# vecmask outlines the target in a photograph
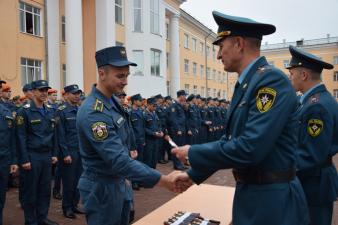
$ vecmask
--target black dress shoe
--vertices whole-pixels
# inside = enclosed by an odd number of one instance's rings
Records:
[[[65,217],[71,219],[75,219],[76,217],[76,216],[72,210],[70,209],[66,210],[63,212],[63,213]]]
[[[168,163],[164,160],[159,160],[158,163],[161,164],[165,164]]]
[[[130,210],[129,219],[129,224],[130,224],[134,221],[135,217],[135,210]]]
[[[77,206],[78,207],[74,207],[73,210],[73,212],[76,214],[85,214],[85,211],[81,208]]]
[[[62,198],[62,196],[59,190],[53,189],[53,198],[59,200],[63,199]]]
[[[53,221],[48,219],[47,217],[46,219],[45,219],[38,224],[41,225],[59,225],[59,224]]]
[[[132,189],[135,190],[140,190],[140,188],[138,184],[139,183],[132,183]]]

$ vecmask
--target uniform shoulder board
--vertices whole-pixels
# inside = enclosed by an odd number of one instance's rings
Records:
[[[258,74],[262,74],[266,72],[271,71],[273,67],[272,65],[265,65],[263,66],[258,68],[257,70]]]
[[[52,105],[48,104],[45,105],[49,108],[53,108]]]
[[[97,99],[96,100],[94,106],[93,105],[94,110],[101,112],[103,112],[104,106],[104,104],[101,100]]]
[[[27,108],[25,109],[30,108],[30,104],[28,104],[30,103],[26,104],[22,107],[25,108]]]
[[[66,105],[60,105],[58,108],[59,111],[61,111],[65,109],[66,107]]]

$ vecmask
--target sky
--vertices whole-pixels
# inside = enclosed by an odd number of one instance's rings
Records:
[[[250,18],[259,22],[268,23],[275,25],[277,29],[276,33],[263,37],[263,43],[267,42],[270,44],[283,42],[283,38],[288,42],[293,42],[304,38],[305,40],[321,38],[326,38],[328,33],[332,37],[338,37],[338,0],[188,0],[180,7],[215,32],[217,31],[217,26],[212,16],[212,11],[216,10],[226,14]]]

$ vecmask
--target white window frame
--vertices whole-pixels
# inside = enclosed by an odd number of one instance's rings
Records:
[[[197,40],[194,38],[192,38],[192,49],[195,53],[197,50]]]
[[[193,94],[196,95],[197,95],[197,87],[198,89],[197,85],[194,85],[193,88]]]
[[[151,49],[150,52],[150,67],[151,75],[154,76],[160,77],[161,75],[161,51],[157,49]],[[157,72],[157,68],[158,66],[158,70]]]
[[[199,93],[203,96],[201,97],[205,97],[205,87],[203,85],[201,88],[201,93]]]
[[[185,84],[185,90],[186,94],[189,94],[190,93],[189,88],[190,90],[190,85],[189,84]]]
[[[193,62],[193,74],[195,78],[197,75],[197,63],[195,62]]]
[[[66,64],[62,64],[61,69],[62,72],[63,86],[66,86],[66,79],[67,75],[66,68]]]
[[[184,34],[184,48],[189,49],[189,35],[185,33]]]
[[[187,75],[189,72],[189,60],[188,59],[184,59],[184,71]]]
[[[338,65],[338,56],[334,56],[333,59],[333,63],[334,65]]]
[[[338,99],[338,89],[333,89],[333,97],[337,99]]]
[[[333,77],[333,81],[336,82],[338,82],[338,71],[334,71]]]
[[[24,85],[33,81],[42,79],[43,73],[43,68],[42,61],[40,60],[33,59],[21,57],[21,75],[22,85]],[[32,79],[31,80],[28,76],[28,71],[30,68],[33,75]],[[28,61],[31,60],[33,60],[33,65],[28,65]],[[25,72],[25,74],[22,74],[24,68]],[[40,70],[40,74],[38,74],[38,70]]]
[[[42,37],[43,31],[42,11],[40,8],[36,7],[21,1],[19,1],[19,19],[20,27],[19,25],[20,32],[27,34],[29,34],[35,36]],[[32,14],[32,33],[28,32],[27,33],[26,20],[26,15],[27,13]],[[37,18],[39,23],[38,29],[39,33],[37,31],[35,25],[35,21]],[[32,8],[32,11],[29,11],[25,8],[30,7]],[[22,24],[23,21],[26,24]],[[37,11],[39,12],[34,12]]]
[[[203,54],[204,54],[204,43],[202,42],[200,42],[200,53]]]
[[[124,25],[124,9],[123,11],[124,4],[124,0],[121,0],[121,4],[118,4],[116,1],[118,0],[115,0],[115,23],[122,25]],[[118,16],[117,12],[117,8],[119,8],[120,11],[121,9],[121,21],[117,21],[120,19],[116,16]]]
[[[133,0],[133,20],[134,18],[133,25],[133,31],[136,32],[143,32],[143,12],[143,1],[141,0]],[[140,27],[136,29],[136,22],[139,21],[140,23]],[[140,4],[140,6],[137,6],[137,2],[141,3]],[[139,18],[137,18],[138,14],[137,13],[139,10]]]
[[[144,76],[144,51],[142,50],[133,50],[132,52],[133,62],[134,62],[138,65],[135,67],[133,67],[133,75],[136,76]],[[135,54],[138,54],[136,53],[141,53],[141,55],[140,60],[135,58]]]
[[[201,80],[203,78],[205,74],[203,73],[205,73],[204,70],[204,65],[200,65],[200,74]]]
[[[151,33],[159,35],[160,33],[160,23],[159,8],[159,4],[160,4],[159,0],[150,0],[150,31]],[[155,2],[157,3],[157,7],[155,7]]]
[[[63,16],[65,15],[61,16],[61,41],[62,43],[66,43],[66,25],[65,16]]]

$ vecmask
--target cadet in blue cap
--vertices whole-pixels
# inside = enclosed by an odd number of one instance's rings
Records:
[[[32,91],[34,96],[32,101],[18,110],[16,121],[18,152],[18,158],[20,167],[21,199],[22,207],[24,211],[25,221],[25,225],[53,225],[57,224],[47,218],[50,202],[51,190],[51,164],[57,162],[56,154],[57,148],[55,132],[55,119],[54,110],[44,103],[47,99],[47,92],[50,88],[47,81],[43,80],[32,81]]]
[[[57,121],[57,135],[60,152],[60,162],[62,159],[62,165],[61,170],[63,189],[62,207],[64,216],[72,219],[76,218],[75,213],[83,213],[81,209],[78,208],[79,198],[79,192],[77,188],[78,181],[82,172],[82,165],[79,150],[79,145],[77,135],[76,123],[78,107],[82,91],[77,84],[73,84],[64,87],[66,102],[58,107],[56,114]]]
[[[4,224],[3,223],[3,210],[6,198],[6,192],[8,183],[9,175],[10,174],[16,173],[17,169],[18,169],[16,157],[15,133],[14,126],[14,118],[10,110],[1,104],[0,105],[0,137],[1,135],[0,144],[0,225]],[[3,83],[0,79],[0,90]]]
[[[166,122],[167,112],[166,108],[164,104],[164,99],[162,95],[160,94],[156,95],[154,97],[156,101],[156,113],[160,121],[161,126],[162,130],[165,135],[168,133],[166,126]],[[158,163],[163,164],[165,164],[169,162],[166,160],[165,159],[165,154],[167,146],[168,143],[166,142],[164,138],[163,138],[159,140],[159,146],[158,159]]]
[[[309,225],[309,219],[304,192],[296,174],[296,137],[295,132],[297,125],[295,115],[297,108],[297,97],[287,76],[281,71],[268,64],[266,58],[260,56],[260,47],[262,36],[270,34],[275,32],[275,26],[256,22],[250,19],[230,16],[217,12],[213,12],[214,18],[219,27],[217,40],[213,43],[219,45],[218,59],[222,61],[225,70],[229,72],[236,72],[240,75],[236,84],[232,101],[228,114],[229,121],[226,130],[226,134],[221,140],[201,145],[184,146],[173,150],[173,153],[183,161],[188,157],[191,167],[187,172],[180,175],[180,179],[187,181],[190,179],[197,184],[201,183],[218,170],[232,168],[234,177],[237,184],[233,204],[233,225],[259,225],[263,224],[276,225],[294,224],[301,225]]]
[[[336,169],[332,161],[332,157],[338,152],[338,106],[337,102],[327,90],[321,79],[321,74],[323,69],[333,69],[333,65],[325,62],[316,56],[306,52],[291,45],[289,49],[292,57],[288,68],[290,72],[290,79],[295,91],[299,91],[303,94],[300,98],[300,106],[298,112],[298,119],[299,123],[298,132],[298,147],[297,145],[298,162],[297,166],[298,170],[297,175],[301,182],[306,195],[312,225],[331,225],[332,219],[333,205],[338,196],[338,178]]]
[[[147,107],[145,111],[144,117],[145,121],[146,145],[145,144],[144,158],[145,164],[146,164],[150,167],[156,169],[160,144],[160,140],[164,137],[164,133],[163,133],[160,120],[156,113],[156,99],[153,97],[147,99]]]
[[[184,145],[186,140],[185,138],[186,136],[186,119],[185,112],[184,108],[186,104],[186,94],[185,90],[181,90],[177,91],[177,101],[176,101],[169,106],[168,110],[167,119],[168,133],[170,137],[178,146]],[[182,163],[173,155],[172,157],[173,165],[174,169],[183,170],[185,169]]]
[[[135,138],[136,143],[136,147],[138,156],[137,155],[137,160],[141,162],[145,162],[144,159],[144,148],[146,143],[145,140],[145,126],[144,113],[141,107],[143,103],[142,102],[142,97],[139,93],[135,95],[131,96],[132,109],[131,114],[131,122]],[[132,188],[135,190],[139,190],[140,188],[138,183],[136,182],[132,182]]]
[[[122,92],[127,83],[127,79],[129,74],[129,66],[136,66],[136,64],[128,61],[125,47],[109,47],[96,52],[96,60],[98,68],[98,83],[92,87],[91,92],[79,109],[77,117],[77,124],[80,152],[84,170],[79,181],[78,187],[85,211],[88,225],[128,225],[130,204],[126,199],[127,197],[125,179],[141,183],[144,187],[163,186],[176,191],[173,178],[174,174],[165,176],[138,161],[131,159],[129,155],[131,131],[129,125],[129,116],[123,109],[114,95]]]
[[[186,111],[186,121],[187,133],[186,144],[196,144],[200,126],[199,116],[199,112],[195,104],[196,100],[196,96],[192,94],[190,95],[189,95],[187,99],[188,107]]]

